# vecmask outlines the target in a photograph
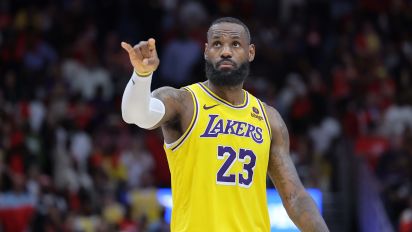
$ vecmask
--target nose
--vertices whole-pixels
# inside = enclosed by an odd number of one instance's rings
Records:
[[[229,46],[226,45],[222,47],[221,56],[221,58],[231,58],[232,56],[232,52]]]

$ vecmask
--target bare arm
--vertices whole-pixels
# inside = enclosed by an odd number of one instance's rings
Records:
[[[289,216],[301,231],[308,232],[316,231],[323,232],[329,231],[313,200],[304,188],[298,176],[293,163],[289,155],[289,136],[287,128],[279,113],[272,107],[266,105],[269,121],[271,125],[272,135],[272,141],[269,160],[268,171],[269,176],[276,187],[281,197],[284,206]]]

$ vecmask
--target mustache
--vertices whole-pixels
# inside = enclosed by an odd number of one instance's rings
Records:
[[[246,79],[249,74],[249,62],[244,62],[240,63],[237,67],[230,71],[220,71],[219,69],[215,68],[215,65],[211,62],[207,60],[205,62],[205,73],[208,80],[214,84],[218,86],[233,86],[241,84]],[[232,63],[230,64],[235,64],[235,62],[234,62],[229,59],[224,59],[220,61],[217,63],[221,63],[225,61]]]
[[[217,61],[216,66],[220,66],[223,62],[228,62],[232,64],[235,68],[237,68],[237,64],[229,58],[225,58],[221,59],[218,63]]]

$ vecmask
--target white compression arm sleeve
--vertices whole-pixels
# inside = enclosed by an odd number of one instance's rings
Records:
[[[126,86],[122,99],[121,105],[122,117],[125,122],[131,124],[133,123],[142,128],[148,129],[156,125],[163,117],[165,113],[165,107],[162,101],[151,96],[150,87],[151,85],[152,75],[145,77],[139,77],[134,71],[131,78]]]

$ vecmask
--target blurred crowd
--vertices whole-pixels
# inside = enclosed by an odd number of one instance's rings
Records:
[[[101,0],[0,0],[0,231],[168,231],[168,225],[163,216],[164,210],[156,198],[156,189],[170,186],[170,176],[163,148],[163,141],[159,131],[145,131],[122,121],[120,111],[121,96],[132,71],[127,54],[120,48],[120,41],[134,43],[155,37],[161,64],[153,79],[153,88],[168,85],[176,87],[205,80],[203,52],[207,29],[211,21],[221,16],[238,17],[249,26],[257,52],[250,76],[245,86],[248,91],[278,109],[288,125],[291,141],[291,155],[304,185],[330,192],[336,191],[336,171],[337,159],[334,146],[339,139],[353,141],[355,154],[365,159],[380,181],[382,195],[389,217],[398,231],[412,231],[412,30],[412,0],[277,0],[219,0],[205,1],[161,0]]]

